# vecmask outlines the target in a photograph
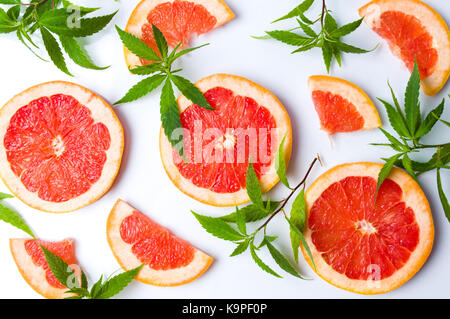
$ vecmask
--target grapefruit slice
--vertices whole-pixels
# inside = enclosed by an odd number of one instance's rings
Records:
[[[226,23],[234,18],[234,14],[222,0],[142,0],[137,6],[130,17],[125,30],[141,39],[148,45],[158,53],[158,50],[153,36],[151,24],[153,24],[161,30],[167,41],[169,46],[173,48],[182,42],[184,48],[189,45],[190,40],[195,34],[200,35],[208,32]],[[147,64],[150,62],[139,58],[133,54],[126,48],[124,48],[126,62],[129,68],[139,65]]]
[[[69,82],[56,81],[40,84],[30,88],[12,98],[0,111],[0,175],[10,191],[31,207],[50,212],[63,212],[72,211],[92,203],[104,194],[111,186],[119,169],[124,143],[123,129],[112,108],[96,94],[83,87]]]
[[[54,276],[47,263],[43,252],[39,245],[42,245],[62,259],[78,273],[79,268],[75,256],[74,240],[68,239],[57,242],[50,242],[33,239],[10,239],[10,247],[13,258],[21,274],[27,283],[38,293],[46,298],[53,299],[62,299],[73,295],[64,292],[68,290]]]
[[[429,204],[418,184],[403,170],[395,168],[381,186],[375,202],[374,197],[377,186],[377,176],[383,164],[373,163],[352,163],[338,166],[325,173],[314,182],[306,193],[307,221],[304,235],[311,249],[318,275],[331,284],[343,289],[362,294],[375,294],[388,292],[404,284],[422,267],[431,252],[434,236],[434,226]],[[311,266],[311,261],[302,246],[304,255]]]
[[[359,13],[370,28],[387,41],[393,53],[402,60],[412,73],[415,57],[417,60],[422,81],[422,88],[427,95],[435,95],[445,84],[450,74],[450,32],[446,23],[440,15],[432,8],[420,0],[375,0],[359,9]]]
[[[291,126],[289,116],[281,103],[271,92],[259,85],[241,77],[224,74],[216,74],[205,78],[195,83],[215,110],[207,110],[195,105],[182,95],[178,99],[178,105],[181,115],[181,121],[184,132],[184,145],[186,161],[183,160],[170,144],[162,129],[160,133],[160,149],[163,165],[170,179],[181,191],[195,199],[214,206],[233,206],[250,201],[246,190],[246,174],[250,157],[260,181],[263,192],[269,191],[279,180],[275,169],[274,156],[284,136],[286,136],[284,146],[285,162],[289,162],[291,152],[292,138]]]
[[[350,132],[358,130],[370,130],[381,126],[381,121],[376,108],[373,103],[364,91],[354,84],[342,79],[330,76],[321,76],[317,75],[309,77],[308,84],[312,96],[313,102],[321,123],[321,129],[327,132],[331,135],[340,132]]]
[[[182,239],[177,237],[142,213],[138,211],[124,201],[119,199],[112,209],[107,222],[107,239],[114,255],[123,269],[128,270],[135,268],[144,263],[143,267],[135,279],[141,282],[158,286],[175,286],[188,283],[196,279],[208,269],[214,259]]]

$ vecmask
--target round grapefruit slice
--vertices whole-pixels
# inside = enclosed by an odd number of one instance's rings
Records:
[[[50,242],[33,239],[10,239],[10,249],[15,262],[21,274],[27,283],[38,293],[46,298],[53,299],[62,299],[73,295],[64,292],[68,290],[54,276],[47,263],[43,252],[40,246],[41,245],[58,256],[74,269],[78,276],[79,268],[75,256],[74,240],[68,239],[57,242]]]
[[[403,170],[395,168],[381,186],[375,200],[378,174],[383,164],[371,163],[352,163],[338,166],[325,173],[314,182],[306,193],[307,221],[304,234],[312,253],[318,275],[331,284],[343,289],[362,294],[375,294],[388,292],[404,284],[422,267],[431,252],[434,236],[434,227],[429,204],[418,184]],[[308,255],[302,247],[306,260],[312,265]]]
[[[30,88],[11,99],[0,111],[0,174],[7,187],[19,198],[31,207],[50,212],[67,212],[86,206],[102,196],[111,186],[119,169],[124,143],[123,129],[113,110],[102,98],[85,88],[69,82],[56,81],[41,84]]]
[[[405,63],[411,72],[416,58],[418,63],[424,92],[429,95],[435,95],[445,84],[450,74],[450,32],[446,23],[440,15],[432,8],[420,0],[375,0],[359,9],[359,13],[370,28],[387,41],[393,53]]]
[[[309,77],[308,84],[312,96],[313,102],[321,123],[321,128],[331,135],[340,132],[350,132],[358,130],[370,130],[381,126],[381,121],[378,113],[373,103],[364,91],[354,84],[342,79],[330,76],[321,76],[318,75]]]
[[[208,269],[214,259],[182,239],[177,237],[142,213],[138,211],[124,201],[119,199],[112,209],[107,222],[107,239],[114,255],[123,269],[128,270],[135,268],[144,263],[144,266],[137,275],[136,280],[148,284],[159,286],[175,286],[188,283],[196,279]]]
[[[214,110],[207,110],[195,105],[182,95],[178,99],[178,106],[180,111],[184,137],[185,162],[172,147],[162,129],[160,135],[160,149],[163,165],[170,179],[181,191],[195,199],[214,206],[233,206],[250,201],[246,190],[246,174],[250,158],[260,181],[263,192],[267,191],[279,181],[275,168],[274,156],[281,142],[285,136],[284,148],[285,162],[289,162],[292,143],[292,134],[289,116],[281,103],[271,92],[259,85],[241,77],[224,74],[214,74],[199,81],[195,84],[202,92]]]
[[[234,18],[234,14],[222,0],[142,0],[137,6],[130,17],[125,30],[141,39],[148,45],[157,52],[159,52],[154,39],[151,26],[152,24],[159,28],[164,35],[170,47],[174,48],[178,43],[182,42],[184,47],[188,46],[192,36],[206,33],[226,23]],[[147,64],[150,62],[139,58],[133,54],[126,48],[124,48],[126,63],[131,68],[137,65]]]

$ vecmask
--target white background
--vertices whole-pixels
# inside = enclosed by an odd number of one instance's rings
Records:
[[[204,231],[190,213],[190,208],[199,213],[218,216],[230,212],[232,208],[215,208],[198,202],[181,193],[167,177],[160,160],[158,138],[160,125],[159,104],[159,91],[138,101],[116,107],[116,111],[124,127],[126,142],[121,170],[111,190],[102,198],[93,204],[76,212],[58,215],[41,212],[28,207],[16,199],[8,200],[23,216],[38,236],[47,240],[59,240],[70,237],[75,239],[77,258],[92,282],[102,274],[108,275],[120,268],[112,254],[106,240],[106,219],[117,197],[124,199],[179,236],[189,241],[216,259],[208,271],[196,281],[180,287],[156,287],[134,282],[117,297],[124,298],[448,298],[450,278],[450,224],[445,218],[436,189],[435,172],[424,174],[420,180],[431,205],[436,229],[435,244],[430,257],[422,269],[405,285],[390,293],[377,296],[361,296],[334,287],[320,279],[301,258],[299,269],[307,277],[313,279],[304,281],[286,274],[282,280],[266,274],[256,266],[248,253],[232,258],[228,257],[233,249],[232,244],[213,237]],[[326,165],[314,169],[308,184],[326,170],[338,164],[357,161],[376,161],[391,154],[389,150],[367,144],[371,142],[383,142],[384,138],[378,130],[335,135],[332,145],[326,133],[319,130],[319,124],[307,87],[307,79],[310,75],[326,73],[320,50],[316,49],[305,53],[290,55],[291,47],[271,40],[253,40],[249,35],[262,35],[264,30],[293,26],[293,22],[270,25],[269,22],[284,14],[298,4],[299,0],[226,0],[237,17],[225,26],[192,41],[196,45],[208,42],[212,44],[182,59],[180,65],[185,70],[181,73],[194,81],[215,73],[230,73],[246,77],[270,89],[283,103],[291,117],[293,132],[293,153],[288,175],[293,184],[302,177],[308,164],[318,152]],[[99,34],[84,41],[88,50],[99,65],[112,65],[105,71],[85,70],[69,62],[69,68],[76,77],[68,77],[53,66],[36,58],[12,35],[0,35],[0,105],[6,103],[12,96],[33,85],[50,80],[66,80],[76,82],[98,93],[113,104],[141,77],[129,74],[123,59],[122,46],[113,25],[124,27],[129,16],[138,1],[73,1],[90,6],[101,6],[104,13],[120,10],[108,28]],[[377,96],[391,101],[387,85],[388,79],[402,101],[409,73],[402,63],[390,53],[387,44],[364,24],[345,41],[366,48],[372,48],[381,41],[380,47],[374,52],[361,55],[344,55],[342,69],[333,64],[332,75],[344,78],[359,85],[375,101]],[[8,243],[8,238],[23,237],[23,233],[4,223],[0,223],[0,298],[40,298],[21,277],[11,256]],[[328,5],[340,25],[358,19],[357,9],[369,1],[366,0],[328,0]],[[270,225],[268,233],[281,236],[276,244],[285,253],[291,255],[287,223],[278,215]],[[447,142],[450,131],[439,123],[425,141],[431,143]],[[436,106],[449,91],[448,83],[436,97],[421,96],[423,108],[427,111]],[[446,20],[450,22],[450,0],[427,0]],[[279,185],[269,193],[273,199],[281,199],[287,192]],[[450,194],[450,173],[445,170],[442,175],[445,191]],[[380,103],[376,102],[385,127],[390,130],[385,112]],[[443,118],[450,119],[450,102],[448,98]],[[265,250],[261,257],[277,269]],[[320,10],[318,2],[312,9],[316,15]],[[2,183],[0,191],[8,191]]]

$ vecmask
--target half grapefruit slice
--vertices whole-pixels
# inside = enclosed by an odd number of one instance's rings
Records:
[[[159,286],[175,286],[188,283],[196,279],[208,269],[213,260],[212,258],[182,239],[177,237],[142,213],[138,211],[125,202],[119,199],[112,209],[107,222],[107,239],[114,255],[123,269],[128,270],[135,268],[144,263],[145,265],[137,275],[136,280],[148,284]]]
[[[285,135],[284,151],[286,164],[290,162],[292,135],[289,116],[281,103],[271,92],[259,85],[241,77],[225,74],[214,74],[199,81],[195,84],[202,92],[214,110],[207,110],[194,104],[182,95],[178,99],[178,106],[180,111],[184,137],[185,162],[170,144],[162,128],[160,135],[160,149],[163,165],[170,179],[181,191],[195,199],[214,206],[233,206],[250,201],[246,190],[246,174],[250,158],[260,181],[263,192],[269,191],[279,180],[275,168],[274,155]]]
[[[318,275],[331,284],[343,289],[362,294],[375,294],[388,292],[404,284],[422,267],[431,252],[434,236],[434,226],[429,204],[418,184],[403,170],[395,168],[381,186],[375,201],[378,174],[383,165],[375,163],[353,163],[338,166],[325,173],[314,182],[306,193],[307,221],[304,235],[311,249]],[[308,255],[302,247],[305,258],[312,265]]]
[[[435,95],[445,84],[450,74],[450,31],[445,21],[435,10],[420,0],[375,0],[359,9],[359,14],[372,29],[389,43],[392,52],[404,62],[409,70],[413,70],[415,58],[417,59],[424,92],[429,95]]]
[[[130,17],[125,30],[141,39],[157,52],[158,50],[152,32],[152,24],[159,28],[167,40],[169,46],[173,48],[181,42],[185,48],[188,45],[192,36],[206,33],[226,23],[234,18],[234,14],[222,0],[142,0],[137,6]],[[133,54],[126,48],[124,48],[126,62],[128,67],[132,68],[138,65],[147,64],[150,62],[139,58]]]
[[[364,91],[354,84],[342,79],[330,76],[317,76],[311,76],[308,80],[308,84],[312,97],[314,105],[319,117],[321,125],[321,129],[327,132],[331,135],[340,132],[350,132],[358,130],[370,130],[381,126],[381,121],[376,108],[373,103]]]
[[[85,88],[69,82],[55,81],[34,86],[15,96],[0,111],[0,175],[10,191],[31,207],[50,212],[63,212],[72,211],[92,203],[104,194],[112,185],[120,166],[124,142],[123,129],[113,110],[102,98]]]
[[[50,242],[33,239],[10,239],[10,249],[15,262],[21,274],[27,283],[38,293],[46,298],[53,299],[62,299],[73,295],[64,292],[69,290],[61,284],[54,276],[47,263],[43,252],[40,245],[43,246],[66,262],[70,266],[74,269],[75,273],[79,276],[79,268],[75,256],[74,240],[68,239],[57,242]]]

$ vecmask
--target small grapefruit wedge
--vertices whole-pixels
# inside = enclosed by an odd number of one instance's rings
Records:
[[[350,132],[360,130],[370,130],[381,126],[381,121],[376,108],[373,103],[364,91],[354,84],[342,79],[330,76],[321,76],[317,75],[309,77],[308,84],[314,105],[319,117],[322,129],[331,135],[340,132]]]
[[[285,160],[287,165],[291,156],[292,136],[289,116],[281,103],[271,92],[259,85],[241,77],[225,74],[214,74],[199,81],[195,84],[202,92],[214,110],[207,110],[194,104],[182,95],[178,99],[178,105],[181,115],[184,138],[185,162],[172,147],[162,129],[160,135],[160,149],[162,162],[170,179],[182,192],[199,201],[216,206],[233,206],[250,201],[246,190],[246,174],[250,158],[260,181],[263,192],[269,191],[279,180],[275,168],[274,156],[281,142],[285,136],[284,149]]]
[[[90,204],[100,197],[110,188],[119,170],[124,142],[123,130],[120,122],[112,109],[102,98],[85,88],[69,82],[56,81],[40,84],[30,88],[12,98],[0,111],[0,175],[7,187],[19,198],[31,207],[50,212],[63,212],[72,211]]]
[[[188,46],[191,38],[195,35],[200,35],[208,32],[226,23],[234,18],[234,14],[222,0],[142,0],[137,6],[130,17],[125,30],[141,39],[157,52],[158,50],[154,39],[151,25],[153,24],[160,29],[167,40],[169,46],[173,48],[181,42],[184,47]],[[137,65],[147,64],[150,62],[139,58],[133,54],[126,48],[124,47],[126,63],[131,68]]]
[[[375,0],[359,9],[359,13],[370,28],[387,41],[393,53],[402,60],[411,72],[416,58],[417,59],[424,92],[429,95],[435,95],[445,84],[450,74],[450,31],[445,21],[435,10],[420,0]]]
[[[318,275],[331,284],[343,289],[362,294],[376,294],[388,292],[404,284],[422,267],[431,252],[434,236],[434,226],[429,204],[418,184],[403,170],[395,168],[381,186],[375,201],[375,194],[377,186],[377,177],[383,165],[375,163],[352,163],[338,166],[323,174],[311,185],[306,194],[307,216],[304,234],[312,253]],[[313,266],[303,246],[302,248],[306,259]]]
[[[143,267],[135,279],[141,282],[158,286],[175,286],[189,283],[196,279],[208,269],[214,259],[182,239],[177,237],[142,213],[138,211],[124,201],[119,199],[112,209],[107,222],[107,239],[114,255],[123,269],[128,270],[135,268],[144,263]]]
[[[10,239],[10,249],[15,262],[21,274],[27,283],[38,293],[46,298],[53,299],[62,299],[73,295],[64,292],[68,290],[54,276],[47,263],[43,252],[40,245],[43,246],[66,262],[70,266],[73,268],[79,279],[79,269],[75,255],[74,240],[68,239],[57,242],[50,242],[33,239]]]

